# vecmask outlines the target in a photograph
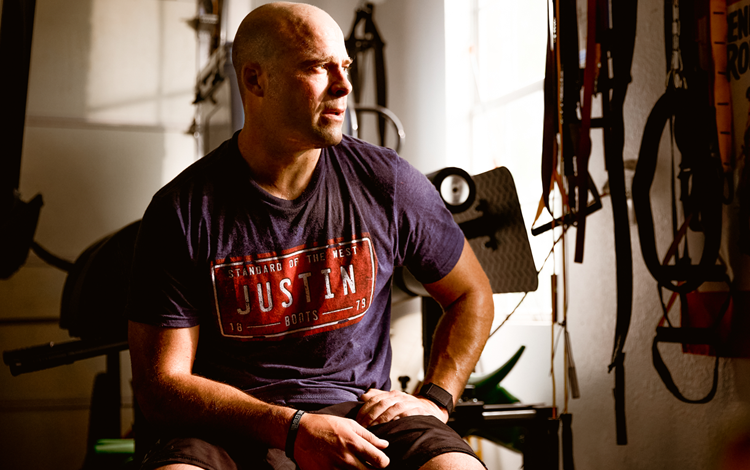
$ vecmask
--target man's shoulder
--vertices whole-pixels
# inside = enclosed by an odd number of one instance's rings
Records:
[[[344,134],[340,143],[333,147],[344,151],[349,151],[371,155],[381,156],[385,158],[391,158],[398,157],[397,153],[390,148],[378,146],[358,138]]]
[[[402,158],[392,149],[375,145],[360,139],[344,135],[341,142],[332,148],[334,155],[351,164],[367,167],[387,167],[394,168],[403,163]]]

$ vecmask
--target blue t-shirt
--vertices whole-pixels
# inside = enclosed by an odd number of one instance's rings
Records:
[[[267,402],[286,404],[301,403],[332,404],[356,399],[369,388],[390,389],[391,350],[389,341],[391,284],[394,267],[404,265],[424,284],[442,279],[456,265],[463,247],[463,235],[429,180],[392,151],[346,136],[339,145],[323,149],[309,185],[297,199],[290,201],[274,197],[256,185],[238,149],[236,135],[180,174],[155,195],[143,218],[137,243],[128,312],[130,320],[159,326],[180,328],[200,325],[200,337],[194,368],[196,374],[237,387]]]

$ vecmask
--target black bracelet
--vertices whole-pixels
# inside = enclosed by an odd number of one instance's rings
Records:
[[[294,456],[294,447],[299,426],[301,418],[305,413],[303,410],[298,410],[293,417],[290,426],[287,436],[285,452],[287,457],[293,461],[295,461]]]

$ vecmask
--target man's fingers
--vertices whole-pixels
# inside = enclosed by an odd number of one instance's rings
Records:
[[[370,390],[362,396],[364,403],[357,416],[357,420],[362,426],[366,427],[390,421],[400,416],[409,414],[407,410],[410,407],[407,405],[412,397],[397,391],[386,392],[378,390]]]
[[[381,450],[387,448],[389,444],[386,440],[377,437],[377,436],[363,428],[361,428],[356,432],[366,441],[359,457],[369,465],[376,468],[384,468],[388,466],[390,462],[389,457]]]
[[[409,415],[408,408],[404,403],[388,400],[384,400],[377,403],[365,410],[361,410],[357,420],[362,426],[367,427],[388,422],[399,417]]]
[[[447,412],[428,400],[403,393],[399,391],[386,392],[378,390],[370,390],[362,396],[364,403],[359,412],[356,419],[359,424],[367,428],[376,424],[380,424],[404,417],[415,415],[429,415],[434,416],[446,423],[448,416]]]
[[[384,449],[388,447],[389,443],[387,440],[380,438],[371,432],[363,428],[359,428],[358,434],[362,437],[368,442],[379,449]]]
[[[379,438],[354,421],[346,418],[326,415],[309,413],[302,420],[295,447],[295,456],[301,468],[316,470],[328,470],[334,468],[354,470],[365,470],[369,468],[385,468],[391,462],[382,450],[388,446],[388,442]]]
[[[367,401],[379,395],[388,394],[389,392],[377,389],[370,389],[360,397],[363,401]]]

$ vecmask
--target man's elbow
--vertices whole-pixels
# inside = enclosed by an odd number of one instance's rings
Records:
[[[474,308],[484,316],[489,316],[491,321],[494,316],[494,298],[492,288],[488,277],[482,270],[475,278],[471,284],[467,294],[471,299],[471,303],[476,307]]]
[[[488,283],[487,289],[482,289],[480,295],[479,306],[476,310],[481,318],[484,329],[488,336],[494,319],[495,312],[494,303],[494,298],[493,293]]]

